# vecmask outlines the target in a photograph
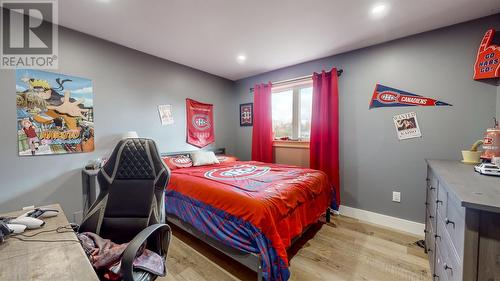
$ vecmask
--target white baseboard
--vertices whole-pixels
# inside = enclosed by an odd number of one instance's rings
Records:
[[[341,205],[340,208],[340,214],[346,216],[365,221],[371,223],[395,229],[401,231],[407,232],[418,236],[423,237],[424,235],[425,224],[415,222],[399,218],[389,216],[364,210]]]

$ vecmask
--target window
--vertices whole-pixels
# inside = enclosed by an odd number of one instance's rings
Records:
[[[299,133],[298,137],[301,139],[309,139],[310,137],[311,122],[312,108],[312,87],[309,87],[300,89],[300,114]]]
[[[293,90],[286,90],[288,91],[277,92],[272,94],[272,112],[273,130],[275,138],[279,138],[287,136],[291,138],[293,135]]]
[[[279,87],[273,88],[272,101],[272,111],[273,131],[275,139],[283,138],[287,137],[292,140],[309,140],[311,123],[312,103],[312,87],[310,82],[304,84],[287,87]]]

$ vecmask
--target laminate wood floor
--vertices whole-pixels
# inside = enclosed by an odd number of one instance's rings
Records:
[[[319,223],[308,230],[288,252],[290,260],[291,281],[305,280],[352,281],[365,280],[376,281],[431,281],[429,264],[423,249],[413,244],[419,237],[342,216],[335,216],[332,223]],[[174,236],[171,243],[167,262],[168,272],[167,277],[156,279],[162,281],[207,281],[256,280],[256,274],[243,266],[231,260],[192,236],[173,226]]]

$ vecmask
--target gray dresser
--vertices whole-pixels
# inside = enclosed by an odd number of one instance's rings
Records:
[[[427,160],[428,168],[426,200],[426,223],[425,236],[426,248],[434,281],[500,281],[500,177],[483,176],[474,172],[473,166],[463,164],[457,161],[439,160]]]

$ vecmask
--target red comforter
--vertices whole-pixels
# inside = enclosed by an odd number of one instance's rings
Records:
[[[279,255],[284,261],[288,262],[286,251],[294,237],[302,233],[305,227],[317,221],[331,203],[333,190],[328,181],[326,174],[320,171],[290,166],[264,163],[251,161],[247,162],[238,161],[213,165],[172,170],[172,176],[168,188],[178,192],[248,221],[261,230],[271,242]]]

